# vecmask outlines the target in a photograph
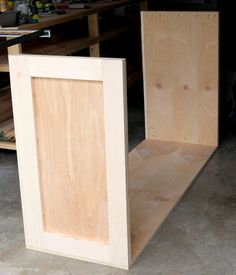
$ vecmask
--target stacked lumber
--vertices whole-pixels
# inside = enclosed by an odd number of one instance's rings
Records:
[[[14,130],[13,119],[12,104],[11,99],[11,95],[10,88],[9,87],[5,87],[7,88],[0,89],[0,141],[15,141]]]

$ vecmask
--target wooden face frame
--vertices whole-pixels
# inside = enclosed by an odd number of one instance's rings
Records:
[[[26,247],[37,250],[108,265],[128,269],[130,262],[130,244],[127,172],[128,167],[127,162],[127,121],[126,98],[126,66],[124,59],[85,58],[75,57],[60,57],[29,55],[9,56],[11,82],[16,138],[18,161],[25,234]],[[33,103],[32,78],[46,78],[54,79],[100,81],[103,85],[104,119],[107,192],[108,214],[109,243],[106,244],[45,232],[43,227],[42,208],[40,195],[39,168],[37,156],[37,145],[36,120]],[[25,129],[21,128],[24,123]]]

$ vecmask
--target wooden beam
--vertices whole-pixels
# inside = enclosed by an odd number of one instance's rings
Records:
[[[8,58],[7,54],[3,55],[5,54],[1,54],[0,57],[0,71],[3,72],[9,72]]]
[[[88,16],[88,20],[89,36],[91,38],[95,38],[99,37],[99,21],[98,14],[93,14]],[[90,46],[90,56],[95,57],[99,57],[100,55],[100,46],[99,42],[95,44]]]
[[[12,55],[17,54],[21,54],[22,52],[22,48],[21,44],[16,44],[12,46],[7,48],[9,56],[11,53]],[[7,37],[7,40],[10,40],[14,38]]]
[[[141,0],[140,3],[140,11],[147,11],[148,9],[148,0]]]
[[[16,150],[16,146],[15,142],[6,142],[0,141],[0,149],[15,150]]]

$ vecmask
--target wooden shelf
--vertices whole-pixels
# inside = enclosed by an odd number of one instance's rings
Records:
[[[209,158],[215,150],[216,146],[197,145],[182,143],[151,140],[145,140],[129,153],[129,192],[130,206],[131,228],[131,248],[132,262],[136,259],[161,225],[171,211],[175,206]]]
[[[96,39],[88,38],[80,38],[78,39],[74,38],[76,39],[71,39],[58,41],[52,42],[47,43],[38,45],[29,49],[26,49],[22,51],[27,54],[28,54],[55,55],[69,55],[78,51],[84,48],[88,47],[92,44],[96,42]]]
[[[133,25],[127,27],[122,27],[118,29],[110,31],[100,35],[100,37],[91,38],[87,37],[83,38],[73,38],[64,40],[54,41],[51,42],[38,45],[29,49],[23,49],[23,52],[28,54],[55,55],[69,55],[79,51],[92,45],[115,37],[121,35],[134,29]]]
[[[15,150],[16,146],[15,147],[14,136],[13,115],[12,111],[11,100],[11,96],[10,87],[6,87],[1,89],[0,90],[0,149],[6,149]]]
[[[15,142],[10,142],[0,141],[0,149],[15,150],[16,150],[16,146]]]
[[[9,117],[11,118],[6,119],[0,123],[0,141],[9,142],[15,142],[15,137],[14,126],[13,117]]]
[[[52,55],[70,55],[81,50],[99,42],[107,40],[131,31],[135,29],[133,26],[122,27],[115,30],[109,31],[102,34],[98,37],[92,38],[87,37],[83,38],[74,38],[63,40],[56,41],[46,42],[42,44],[33,45],[32,44],[30,48],[26,46],[23,50],[23,53],[29,54]],[[5,72],[9,72],[8,58],[7,55],[0,55],[0,71]]]
[[[0,72],[9,72],[8,57],[7,55],[0,55]]]
[[[101,3],[91,3],[89,4],[90,8],[88,9],[70,9],[66,10],[66,14],[64,15],[59,15],[55,14],[48,16],[47,16],[40,18],[38,23],[32,24],[27,24],[21,25],[20,24],[19,29],[38,29],[45,28],[68,22],[79,19],[92,14],[96,14],[104,12],[123,6],[133,3],[133,1],[131,0],[121,0],[113,2],[109,1]]]

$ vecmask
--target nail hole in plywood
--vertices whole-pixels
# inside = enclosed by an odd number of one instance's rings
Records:
[[[190,87],[186,84],[184,84],[183,87],[184,90],[188,90],[189,88]]]
[[[161,83],[157,83],[156,87],[159,89],[162,89],[162,87]]]

